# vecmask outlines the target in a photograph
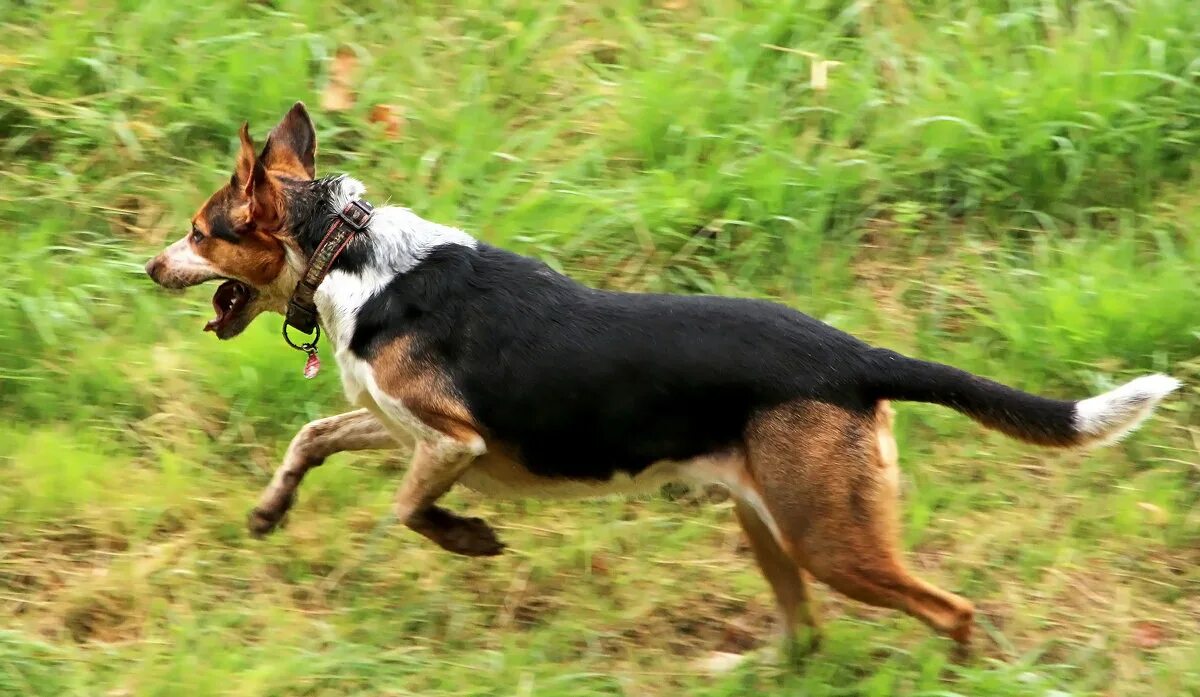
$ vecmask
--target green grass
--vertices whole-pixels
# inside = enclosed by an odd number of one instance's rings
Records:
[[[1044,2],[1028,0],[793,1],[431,2],[39,2],[0,1],[0,618],[0,694],[9,695],[884,695],[1200,695],[1200,399],[1200,200],[1196,164],[1200,148],[1200,17],[1190,0]],[[898,425],[904,481],[904,543],[919,574],[980,603],[982,635],[975,657],[955,665],[946,644],[910,619],[843,601],[821,590],[828,642],[798,667],[758,661],[718,678],[697,669],[697,658],[769,640],[772,603],[724,503],[657,498],[587,502],[496,502],[455,491],[452,506],[492,520],[513,551],[488,562],[453,558],[391,523],[386,513],[405,456],[340,456],[308,477],[287,529],[263,542],[247,539],[241,523],[294,431],[307,420],[344,409],[334,369],[308,383],[268,317],[231,344],[201,333],[207,297],[158,292],[140,272],[145,257],[186,230],[188,216],[229,173],[242,120],[260,137],[295,99],[307,100],[318,118],[321,172],[348,171],[367,182],[373,201],[393,200],[606,287],[771,296],[875,342],[1053,395],[1085,395],[1140,372],[1167,370],[1191,385],[1127,443],[1092,453],[1057,453],[1016,445],[940,408],[901,404]],[[329,113],[319,107],[339,47],[358,56],[351,109]],[[404,117],[397,139],[369,118],[375,104],[393,104]],[[834,62],[827,90],[812,86],[809,54]]]

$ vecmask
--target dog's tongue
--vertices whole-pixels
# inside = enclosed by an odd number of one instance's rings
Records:
[[[236,312],[245,300],[246,294],[245,286],[240,281],[228,280],[221,284],[214,293],[212,300],[212,304],[217,316],[205,324],[204,331],[215,331],[224,325]]]

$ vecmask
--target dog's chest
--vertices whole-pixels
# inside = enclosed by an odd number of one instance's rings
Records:
[[[370,392],[370,386],[374,381],[370,365],[358,358],[348,348],[337,348],[335,352],[337,366],[341,377],[343,392],[348,402],[354,405],[359,405]]]
[[[323,330],[332,348],[341,377],[344,393],[349,403],[358,405],[369,392],[374,382],[371,366],[353,353],[350,348],[357,326],[358,315],[363,304],[386,283],[385,275],[371,270],[358,273],[332,272],[322,283],[314,299],[318,308]]]

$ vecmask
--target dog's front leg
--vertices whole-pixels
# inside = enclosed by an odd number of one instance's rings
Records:
[[[272,531],[292,505],[295,492],[307,471],[322,464],[327,457],[338,452],[391,448],[397,446],[397,441],[378,419],[365,408],[313,421],[305,425],[292,440],[281,465],[275,472],[272,479],[249,516],[248,527],[253,536],[262,536]]]

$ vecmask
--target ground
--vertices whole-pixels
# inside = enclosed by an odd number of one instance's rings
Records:
[[[1200,693],[1200,314],[1197,155],[1200,150],[1199,17],[1189,0],[1134,3],[928,0],[861,2],[345,2],[96,2],[0,4],[0,484],[0,695],[892,695],[1168,695]],[[980,604],[978,650],[957,664],[948,644],[911,619],[844,601],[819,587],[827,638],[822,650],[793,666],[760,657],[717,677],[697,666],[711,651],[746,652],[771,646],[771,599],[734,524],[730,504],[702,492],[586,502],[497,502],[455,491],[450,506],[491,520],[511,550],[495,560],[453,558],[391,522],[387,512],[406,454],[338,456],[308,477],[286,528],[262,542],[248,537],[243,520],[297,427],[344,408],[332,364],[311,383],[300,377],[304,358],[281,343],[277,318],[263,317],[238,341],[222,343],[200,330],[209,312],[206,290],[171,295],[153,287],[140,270],[150,253],[186,232],[189,214],[229,175],[242,120],[259,139],[296,98],[308,102],[319,125],[321,172],[347,171],[367,182],[372,202],[397,202],[606,287],[771,297],[879,344],[1056,396],[1085,396],[1147,371],[1169,372],[1187,383],[1140,432],[1113,448],[1063,453],[1015,444],[939,407],[897,404],[906,551],[919,574]]]

